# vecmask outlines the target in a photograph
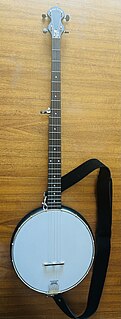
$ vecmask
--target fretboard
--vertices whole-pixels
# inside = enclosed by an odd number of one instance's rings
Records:
[[[48,208],[61,208],[61,76],[60,43],[60,39],[55,38],[57,39],[52,39],[52,63],[51,86],[51,112],[49,118],[49,132],[48,163]]]

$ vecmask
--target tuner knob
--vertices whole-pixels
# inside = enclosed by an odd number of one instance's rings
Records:
[[[42,15],[43,20],[44,19],[48,16],[44,13]]]
[[[48,31],[47,27],[46,29],[45,27],[43,30],[43,33],[47,33]]]
[[[67,14],[65,17],[66,21],[68,22],[70,20],[70,16]]]

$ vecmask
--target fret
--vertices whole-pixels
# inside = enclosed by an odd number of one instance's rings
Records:
[[[60,63],[60,60],[52,60],[52,62],[59,63]]]
[[[51,198],[51,201],[49,198],[48,202],[51,202],[52,199],[52,201],[56,200],[54,201],[57,202],[59,201],[61,204],[61,196],[57,196],[59,197],[55,196],[55,198],[53,195]]]
[[[54,102],[51,107],[51,110],[50,117],[54,115],[58,115],[60,118],[61,116],[61,112],[60,105],[57,105],[60,103],[55,104]],[[55,117],[57,118],[57,116]]]
[[[49,124],[50,128],[50,130],[52,125],[54,129],[54,126],[57,130],[58,129],[60,125],[60,128],[61,126],[60,122],[61,124],[61,119],[60,116],[59,118],[57,114],[56,117],[51,116],[50,119]],[[55,128],[54,131],[56,131]]]
[[[49,169],[49,173],[50,175],[50,170],[56,171],[55,170],[59,172],[59,169],[60,169],[61,172],[61,167],[59,168],[59,167],[57,168],[53,167],[55,168],[51,167]]]
[[[57,95],[53,97],[55,97],[56,98],[51,100],[51,101],[58,102],[59,101],[60,102],[62,100],[58,99],[57,100]]]
[[[55,197],[50,197],[52,198],[47,200],[50,202],[55,200],[55,202],[58,201],[61,203],[61,196],[62,195],[58,196],[58,199],[55,195]]]
[[[61,209],[61,202],[59,206],[59,202],[58,204],[54,203],[56,204],[53,203],[52,204],[48,204],[48,208],[51,209]]]
[[[57,174],[55,175],[55,173],[51,173],[51,174],[50,173],[48,178],[51,178],[52,180],[53,176],[57,176],[58,175],[58,178],[60,178],[61,177],[60,174]],[[54,177],[57,178],[57,177]],[[50,176],[50,175],[52,175]],[[54,174],[54,175],[53,175]]]
[[[47,178],[50,180],[51,180],[51,177]],[[55,180],[59,179],[57,178],[53,179]]]
[[[56,118],[60,119],[62,117],[58,117],[50,116],[50,119],[58,119]]]
[[[53,186],[52,183],[48,183],[48,185],[52,185],[52,188],[55,188],[57,184],[59,188],[60,187],[62,186],[58,185],[59,184],[61,183],[54,182]]]
[[[58,163],[49,163],[49,165],[54,165],[52,164],[57,165],[58,165]],[[60,164],[61,166],[61,163]]]
[[[59,132],[55,131],[57,132],[53,131],[51,132],[49,132],[49,139],[53,140],[52,139],[54,135],[55,138],[55,134],[58,138],[59,140],[60,134],[62,132]],[[60,145],[62,144],[60,143],[59,141]],[[57,136],[57,134],[58,134],[58,135]],[[51,145],[52,147],[52,144]]]
[[[62,132],[58,130],[62,128],[61,127],[56,125],[54,122],[53,125],[49,124],[49,127],[50,133],[57,134],[57,133],[61,133]]]
[[[53,125],[58,127],[62,125],[59,124],[49,124],[49,126],[53,126]]]
[[[51,191],[53,190],[50,191],[49,189],[48,193],[52,195],[52,198],[55,196],[56,199],[61,197],[60,194],[61,196],[61,191],[59,189],[59,195],[57,190]]]
[[[51,123],[53,124],[49,124],[49,129],[50,133],[54,133],[53,132],[57,133],[58,132],[59,134],[59,128],[60,130],[61,131],[61,125],[59,124],[52,123],[52,120]],[[60,137],[60,136],[59,135],[59,137]],[[61,133],[61,132],[60,132],[60,133]]]
[[[60,198],[60,192],[58,196],[57,192],[59,191],[55,191],[52,195],[52,192],[48,191],[50,197],[53,197],[61,199]]]
[[[58,196],[58,197],[54,195],[53,197],[52,195],[52,202],[54,199],[57,203],[58,201],[61,202],[61,196]],[[54,196],[55,196],[55,197],[54,198]]]
[[[48,200],[48,204],[50,204],[51,202],[51,204],[55,203],[56,204],[60,203],[61,205],[61,200],[57,201],[59,200],[53,199],[55,200]]]
[[[57,115],[62,115],[58,113],[60,112],[57,112],[56,110],[56,113],[54,109],[54,111],[55,112],[53,112],[51,112],[51,115],[49,119],[50,121],[49,122],[50,126],[52,123],[54,127],[55,126],[58,124],[60,126],[62,125],[60,124],[61,122],[61,117]],[[57,116],[54,116],[53,115],[53,113],[54,113],[54,114],[55,115]]]
[[[53,165],[54,164],[55,165],[59,165],[57,166],[61,165],[61,162],[49,162],[49,165]]]
[[[57,187],[61,187],[61,175],[57,183],[56,179],[55,181],[50,180],[52,181],[48,181],[48,186],[51,190],[53,189],[58,186],[57,185],[59,186]],[[53,190],[53,191],[54,191],[55,190]]]
[[[49,148],[49,153],[53,153],[53,151],[56,155],[56,153],[60,153],[61,155],[61,152],[57,150],[51,150],[53,149],[50,150]]]
[[[55,122],[52,126],[49,124],[49,132],[52,134],[56,134],[61,133],[61,127],[57,126],[56,126]],[[60,128],[60,132],[59,130]],[[59,135],[59,137],[60,137],[60,136]]]
[[[59,195],[57,194],[52,193],[51,196],[52,194],[52,199],[55,197],[56,200],[60,200],[60,192]]]
[[[61,149],[61,144],[52,144],[52,142],[49,146],[49,150],[54,151],[55,154],[55,151],[60,151]]]
[[[54,208],[57,209],[55,208],[61,208],[61,200],[59,202],[57,201],[52,200],[48,202],[48,205],[50,209]],[[59,206],[60,206],[60,207],[59,207]]]
[[[51,194],[52,197],[51,197],[53,201],[54,199],[58,201],[59,200],[61,200],[61,194],[60,192],[58,196],[57,193],[57,191],[55,191],[54,194]],[[48,193],[50,193],[49,191]],[[55,195],[55,193],[56,193],[56,194]],[[48,200],[49,200],[49,199],[48,198]]]
[[[58,195],[58,191],[56,190],[55,189],[53,190],[51,189],[51,187],[49,186],[49,190],[48,190],[48,193],[56,193],[54,195]],[[59,193],[59,196],[60,196],[60,193]],[[60,192],[60,191],[59,191]],[[51,195],[52,195],[52,194]]]
[[[58,131],[53,131],[55,130],[51,131],[48,133],[53,135],[52,136],[54,135],[52,134],[57,135],[55,134],[60,134],[62,132]]]
[[[49,148],[55,147],[55,144],[53,147],[53,144],[49,144]],[[59,146],[59,149],[61,145],[59,144],[57,144],[56,148],[58,148]],[[57,149],[54,150],[57,151]]]
[[[56,186],[54,187],[53,187],[53,191],[54,193],[54,189],[58,189],[58,193],[60,189],[61,191],[61,186]],[[50,186],[48,186],[48,190],[50,187],[52,190],[52,187]]]
[[[57,159],[60,163],[60,157],[56,157],[55,155],[59,155],[54,153],[52,154],[55,156],[51,156],[49,159],[49,162],[55,159],[57,162]]]
[[[54,200],[61,201],[61,193],[58,194],[60,195],[50,194],[52,195],[51,199]],[[49,198],[48,200],[50,200]]]
[[[50,181],[52,182],[50,177],[49,180]],[[62,184],[60,183],[59,183],[60,185]],[[52,189],[51,192],[53,192]],[[56,182],[56,179],[55,180]]]
[[[59,190],[55,189],[55,186],[53,190],[51,189],[53,188],[49,189],[50,186],[48,186],[48,194],[50,198],[50,195],[53,199],[54,197],[57,198],[61,198],[61,188],[57,189]],[[61,186],[60,185],[60,187],[61,187]]]
[[[55,134],[55,132],[58,133],[62,133],[60,132],[59,132],[59,128],[61,131],[61,128],[59,124],[58,126],[55,124],[49,124],[49,128],[50,134]],[[53,138],[53,136],[50,137]],[[57,137],[60,138],[60,136]]]
[[[50,175],[53,175],[54,177],[60,177],[60,172],[56,172],[55,174],[54,172],[52,173],[52,172],[49,172],[49,175],[48,176]],[[54,175],[53,174],[54,174]]]
[[[55,95],[60,97],[60,95],[61,97],[60,92],[54,91],[52,94],[54,97]]]
[[[53,81],[55,80],[51,81],[55,83],[59,82],[60,84],[60,81]]]
[[[57,189],[54,187],[53,191],[52,188],[50,192],[49,187],[51,186],[48,186],[48,200],[52,198],[53,199],[60,198],[61,200],[61,188]]]
[[[59,102],[62,100],[58,99],[60,100],[56,99],[54,99],[50,101],[53,102],[57,103],[53,106],[58,106],[59,108],[60,104]],[[56,94],[55,93],[55,95],[56,95]],[[54,97],[55,97],[55,96],[54,95]],[[53,103],[53,104],[54,104],[55,103]]]

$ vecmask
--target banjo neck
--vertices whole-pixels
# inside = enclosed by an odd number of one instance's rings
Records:
[[[45,33],[49,31],[51,35],[52,39],[52,55],[51,53],[52,58],[51,81],[51,107],[47,111],[41,112],[49,114],[49,129],[48,150],[48,196],[45,195],[47,193],[44,193],[44,196],[43,208],[48,209],[46,208],[53,209],[61,209],[61,36],[64,32],[64,26],[62,22],[64,18],[69,22],[69,16],[65,15],[64,11],[55,6],[48,11],[47,16],[50,20],[50,22],[47,28],[48,29],[44,28],[43,32]],[[43,13],[43,18],[47,17]]]
[[[61,69],[60,50],[61,42],[60,38],[52,38],[52,58],[51,81],[51,106],[49,118],[49,129],[48,152],[48,202],[48,208],[54,208],[56,209],[61,208]]]

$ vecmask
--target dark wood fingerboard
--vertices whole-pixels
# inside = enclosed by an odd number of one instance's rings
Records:
[[[60,43],[60,39],[52,39],[52,63],[51,86],[51,112],[49,118],[49,144],[48,165],[48,208],[61,208],[61,70]]]

